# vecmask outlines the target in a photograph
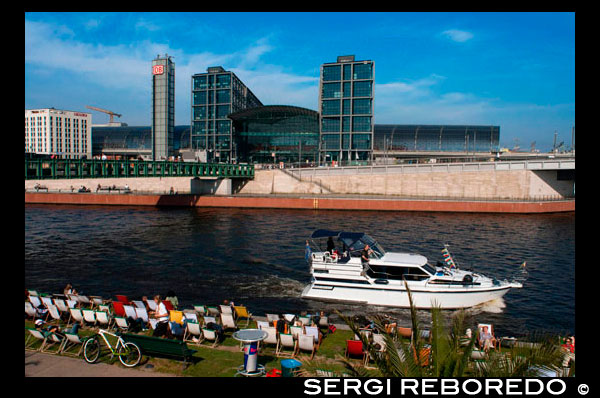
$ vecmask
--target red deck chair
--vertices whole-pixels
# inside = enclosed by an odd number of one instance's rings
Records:
[[[120,317],[127,318],[124,307],[124,303],[123,303],[119,301],[113,301],[113,310],[115,315]]]
[[[363,364],[367,361],[367,354],[364,350],[362,341],[358,340],[346,340],[346,346],[345,357],[348,358],[351,356],[360,356]]]
[[[168,311],[175,310],[175,309],[172,304],[171,301],[167,300],[163,300],[162,302],[167,310]]]
[[[115,295],[115,296],[117,300],[118,301],[127,305],[131,305],[131,303],[127,296],[123,295]]]

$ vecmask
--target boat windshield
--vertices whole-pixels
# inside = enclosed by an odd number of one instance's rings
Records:
[[[434,275],[436,274],[436,270],[435,267],[434,267],[428,263],[424,265],[423,264],[422,268],[432,275]]]

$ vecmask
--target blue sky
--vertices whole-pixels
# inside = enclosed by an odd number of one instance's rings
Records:
[[[513,147],[516,143],[528,150],[533,140],[537,149],[550,150],[556,130],[559,140],[571,145],[571,128],[575,122],[575,13],[25,13],[25,109],[48,107],[85,111],[88,104],[123,114],[120,120],[131,125],[151,125],[151,61],[158,54],[172,54],[176,67],[176,125],[190,124],[190,75],[207,71],[206,67],[219,65],[236,73],[264,104],[294,105],[318,110],[319,69],[321,64],[335,61],[338,55],[354,54],[357,60],[375,60],[375,123],[422,124],[472,124],[501,126],[501,146]],[[108,115],[92,111],[94,124],[108,122]]]

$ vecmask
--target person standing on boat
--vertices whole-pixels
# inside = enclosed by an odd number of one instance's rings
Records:
[[[333,252],[335,249],[335,245],[333,241],[332,237],[329,237],[327,243],[327,251],[331,254],[333,254]]]
[[[366,271],[368,267],[369,263],[369,255],[373,253],[368,244],[367,243],[361,253],[361,261],[363,269],[361,273],[362,277],[366,275]]]

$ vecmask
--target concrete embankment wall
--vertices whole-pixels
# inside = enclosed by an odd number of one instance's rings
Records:
[[[557,181],[556,171],[513,170],[509,171],[439,172],[420,173],[327,175],[295,177],[280,170],[256,170],[254,180],[241,180],[191,179],[187,177],[118,178],[67,180],[33,180],[25,181],[25,188],[31,191],[38,182],[52,191],[71,192],[71,186],[76,191],[82,184],[94,191],[98,185],[123,187],[126,183],[133,192],[145,193],[166,194],[173,188],[173,192],[189,194],[238,194],[258,195],[281,194],[308,194],[385,195],[413,198],[444,198],[498,200],[528,200],[571,197],[573,192],[573,181]]]

